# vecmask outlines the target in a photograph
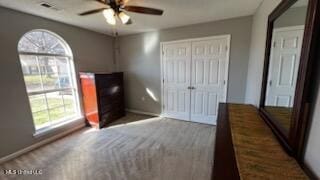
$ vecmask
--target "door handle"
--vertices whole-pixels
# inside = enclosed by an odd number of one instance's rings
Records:
[[[192,90],[197,89],[195,87],[191,87]]]
[[[192,90],[196,89],[196,88],[192,86],[188,86],[188,89]]]
[[[187,89],[191,89],[190,85],[189,87],[188,85]]]

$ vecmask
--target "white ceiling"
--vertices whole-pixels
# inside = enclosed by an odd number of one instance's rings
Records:
[[[84,17],[78,16],[78,13],[105,6],[92,0],[0,0],[0,6],[2,6],[31,14],[69,24],[106,34],[112,34],[114,28],[118,31],[120,35],[137,33],[181,26],[237,17],[251,15],[255,12],[262,0],[129,0],[128,5],[136,5],[164,9],[164,16],[143,15],[135,13],[129,13],[134,23],[130,25],[122,25],[118,22],[116,27],[111,26],[106,23],[101,13]],[[42,7],[38,4],[45,1],[62,10],[56,11]]]

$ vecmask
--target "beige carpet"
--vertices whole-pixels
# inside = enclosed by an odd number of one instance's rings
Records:
[[[20,179],[35,180],[39,179],[48,180],[210,180],[213,161],[215,127],[207,125],[187,122],[163,118],[153,118],[145,116],[133,114],[128,114],[127,116],[108,128],[97,130],[86,128],[71,135],[26,154],[4,164],[0,165],[0,179]],[[8,175],[4,175],[2,169],[38,169],[42,170],[42,175],[35,176],[29,175],[22,176]]]

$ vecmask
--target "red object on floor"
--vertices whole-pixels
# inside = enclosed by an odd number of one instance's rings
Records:
[[[96,91],[95,80],[94,76],[91,74],[81,73],[80,76],[82,89],[83,99],[85,114],[87,121],[94,127],[98,128],[99,126],[99,121],[98,108]]]
[[[80,73],[81,85],[82,89],[83,99],[85,114],[87,121],[90,125],[96,128],[101,128],[107,124],[112,122],[117,119],[125,115],[124,101],[123,78],[123,73],[100,74],[94,73]]]

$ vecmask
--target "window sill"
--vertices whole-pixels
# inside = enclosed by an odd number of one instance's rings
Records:
[[[84,121],[84,117],[80,116],[78,117],[77,117],[70,119],[71,120],[61,122],[50,126],[44,127],[41,128],[36,130],[36,131],[33,135],[33,137],[37,138],[41,137],[58,130],[68,125],[73,123],[78,122]]]

